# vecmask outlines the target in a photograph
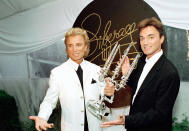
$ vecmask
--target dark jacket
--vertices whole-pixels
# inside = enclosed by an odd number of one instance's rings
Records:
[[[172,131],[172,112],[173,108],[179,89],[180,85],[180,81],[179,76],[177,70],[171,62],[163,55],[162,55],[152,68],[146,77],[139,90],[135,98],[134,102],[131,106],[129,115],[125,117],[125,126],[127,129],[127,131]],[[145,57],[141,57],[138,64],[136,69],[133,72],[130,77],[128,84],[132,89],[132,98],[134,94],[137,87],[137,84],[143,68],[145,63]]]

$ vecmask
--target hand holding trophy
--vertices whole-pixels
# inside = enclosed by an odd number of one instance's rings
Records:
[[[108,76],[108,72],[113,61],[115,56],[116,56],[117,52],[120,47],[120,46],[117,42],[111,52],[103,67],[101,69],[99,73],[99,80],[101,84],[99,85],[104,86],[105,79],[108,79],[108,83],[109,82],[113,84],[114,84],[115,88],[116,91],[120,90],[120,89],[125,87],[126,83],[138,60],[140,56],[138,52],[135,58],[129,68],[127,72],[121,78],[121,80],[119,84],[115,79],[119,74],[121,67],[125,59],[126,58],[131,47],[134,43],[130,43],[126,50],[124,52],[120,61],[114,70],[112,75],[111,78],[105,78]],[[109,98],[102,93],[100,97],[100,100],[94,101],[96,100],[89,100],[87,104],[87,109],[88,107],[89,112],[99,119],[102,120],[103,115],[104,116],[108,116],[110,112],[110,109],[105,105],[104,101],[109,101],[107,102],[112,103],[113,101],[113,96]],[[103,87],[102,89],[104,89]]]

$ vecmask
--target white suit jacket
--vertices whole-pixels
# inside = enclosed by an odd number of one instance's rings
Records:
[[[52,70],[51,73],[49,81],[49,88],[43,101],[40,106],[40,110],[38,116],[48,120],[50,115],[51,115],[52,111],[56,106],[57,101],[59,98],[60,102],[62,111],[61,118],[61,131],[84,131],[84,114],[85,107],[84,107],[89,99],[95,99],[95,100],[99,99],[99,95],[101,91],[100,87],[98,85],[98,72],[100,71],[100,67],[96,65],[84,60],[81,65],[81,66],[83,70],[83,80],[84,96],[83,93],[82,88],[80,82],[73,65],[73,61],[70,59],[58,67],[57,67]],[[86,112],[87,116],[89,131],[99,131],[103,130],[100,127],[101,121],[100,121],[89,112],[86,107]],[[94,82],[95,80],[96,82],[95,84]],[[92,82],[93,79],[93,83]]]

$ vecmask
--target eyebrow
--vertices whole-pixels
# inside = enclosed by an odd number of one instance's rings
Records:
[[[149,34],[146,36],[154,36],[156,34]],[[145,37],[143,36],[139,35],[141,36],[138,37]]]
[[[156,34],[150,34],[147,36],[154,36]]]
[[[73,44],[68,43],[65,45],[70,46]]]

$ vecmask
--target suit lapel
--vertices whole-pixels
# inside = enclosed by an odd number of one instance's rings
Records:
[[[87,63],[85,60],[86,64],[85,62],[85,68],[83,70],[83,83],[84,87],[87,83],[87,82],[91,81],[90,78],[91,80],[90,74],[91,76],[91,72],[90,65],[89,67]]]
[[[70,70],[70,74],[74,75],[73,76],[73,82],[77,82],[77,86],[78,84],[81,85],[80,81],[76,72],[74,69],[72,64],[68,61],[67,60],[67,65]]]
[[[139,64],[137,65],[137,69],[136,70],[134,70],[135,72],[133,77],[136,77],[134,78],[134,82],[132,82],[132,85],[134,83],[132,90],[133,90],[133,94],[136,91],[137,85],[139,79],[145,64],[145,56],[142,57],[139,59],[139,62],[138,62]],[[135,88],[134,87],[135,87]],[[134,95],[134,94],[133,95]]]
[[[155,78],[156,80],[156,77],[159,71],[160,70],[163,63],[164,57],[166,56],[162,55],[158,61],[157,61],[148,74],[142,84],[138,92],[138,95],[141,94],[142,91],[146,88],[147,88],[149,83],[151,83],[151,80],[152,82]]]
[[[91,71],[89,70],[91,70],[89,65],[88,64],[86,60],[84,66],[81,66],[83,71],[83,88],[86,86],[87,82],[91,81],[90,78],[91,80],[90,74],[91,76]],[[74,69],[73,65],[68,61],[68,64],[67,64],[70,70],[70,73],[73,74],[73,81],[76,82],[77,82],[77,84],[81,85],[80,81],[76,72]],[[82,91],[82,86],[81,89]]]

